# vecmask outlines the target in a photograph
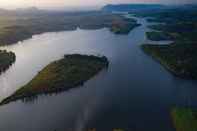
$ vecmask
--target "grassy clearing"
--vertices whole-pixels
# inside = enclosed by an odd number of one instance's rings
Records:
[[[171,114],[175,128],[176,128],[176,131],[197,131],[197,110],[193,110],[188,108],[174,108],[171,112]]]

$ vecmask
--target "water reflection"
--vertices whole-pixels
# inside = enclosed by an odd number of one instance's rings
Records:
[[[46,96],[58,95],[58,94],[63,92],[66,91],[72,90],[74,88],[79,88],[84,86],[84,84],[86,81],[82,82],[81,82],[77,84],[77,86],[70,88],[60,87],[50,90],[47,91],[47,90],[40,92],[36,94],[31,93],[31,94],[28,95],[27,93],[26,96],[23,97],[23,95],[21,98],[17,98],[14,100],[12,100],[10,101],[8,96],[8,100],[7,98],[2,101],[4,106],[4,104],[9,104],[10,102],[14,102],[20,100],[22,100],[22,102],[27,103],[34,103],[35,100],[36,102],[36,98],[37,100],[39,95]],[[106,67],[103,68],[105,69],[102,69],[102,72],[106,72],[109,67],[109,62]],[[97,75],[93,76],[93,77],[97,77],[95,76]],[[98,72],[97,76],[99,74]],[[5,102],[3,101],[6,100]]]
[[[101,35],[104,30],[106,31],[106,35],[102,38],[106,41],[112,34],[109,35],[108,30],[109,29],[103,29],[101,30],[93,31],[89,31],[79,30],[70,32],[52,33],[47,33],[42,35],[34,36],[33,39],[26,40],[15,45],[13,45],[5,47],[1,47],[1,49],[7,49],[7,50],[15,52],[16,56],[16,61],[10,69],[0,76],[0,87],[1,85],[0,91],[1,89],[0,96],[0,100],[10,95],[16,91],[14,90],[16,90],[27,83],[36,76],[39,71],[43,69],[46,65],[55,60],[62,58],[64,54],[71,54],[75,53],[86,54],[103,55],[103,53],[106,47],[102,47],[101,45],[98,45],[96,49],[94,45],[100,38],[90,37],[91,38],[87,37],[93,33],[91,32],[97,33],[95,34]],[[108,55],[112,52],[108,51]],[[58,36],[53,36],[56,35]],[[51,38],[50,40],[48,39]]]

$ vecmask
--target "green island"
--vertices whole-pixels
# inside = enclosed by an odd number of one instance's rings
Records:
[[[128,19],[126,20],[130,22],[128,23],[114,22],[113,22],[111,27],[110,28],[111,32],[115,33],[116,34],[126,34],[130,33],[130,31],[134,29],[134,28],[139,26],[142,24],[138,24],[136,20],[130,19]]]
[[[197,26],[194,22],[189,24],[187,22],[185,23],[183,22],[180,24],[181,23],[177,24],[178,23],[174,24],[162,24],[152,25],[148,27],[154,30],[156,30],[152,32],[159,32],[163,35],[166,40],[183,41],[195,41],[197,40],[195,36],[196,36],[197,30],[196,32]],[[158,40],[164,40],[161,38],[157,37]]]
[[[149,32],[146,32],[146,35],[149,40],[156,41],[170,40],[173,40],[173,38],[169,33],[158,31],[153,31]]]
[[[197,131],[197,110],[193,110],[189,108],[173,108],[171,112],[171,114],[174,126],[176,130],[177,131]]]
[[[197,53],[196,51],[197,45],[193,43],[183,43],[185,44],[179,43],[172,43],[174,44],[166,45],[158,45],[144,44],[142,45],[142,49],[148,54],[152,56],[155,60],[159,61],[163,66],[175,75],[184,78],[193,79],[197,79],[197,60],[196,62],[197,57]]]
[[[101,57],[84,55],[74,54],[72,55],[65,55],[63,59],[53,62],[46,66],[43,70],[38,73],[38,75],[34,78],[27,84],[19,89],[12,95],[6,98],[0,103],[1,105],[6,104],[10,102],[22,99],[33,97],[40,94],[51,93],[58,92],[70,89],[81,85],[88,80],[97,74],[103,69],[108,67],[109,63],[108,59],[105,56]]]
[[[16,57],[14,53],[12,52],[8,52],[5,50],[0,50],[0,73],[1,73],[7,70],[15,61]]]
[[[196,41],[197,39],[196,35],[197,33],[197,23],[196,25],[197,19],[197,9],[195,8],[183,8],[179,7],[181,8],[164,9],[166,8],[152,11],[151,10],[144,12],[135,12],[135,15],[139,17],[143,17],[147,18],[147,21],[150,22],[156,22],[157,24],[150,25],[149,28],[150,28],[164,34],[169,34],[166,36],[173,38],[170,40],[179,41]],[[158,40],[159,38],[160,37],[155,38]]]
[[[75,30],[78,28],[83,29],[98,29],[105,28],[105,27],[109,29],[116,34],[128,34],[131,30],[140,25],[133,19],[128,19],[123,16],[119,14],[115,14],[106,12],[98,11],[76,12],[56,12],[44,11],[40,10],[36,12],[21,11],[13,10],[14,11],[1,10],[0,17],[0,46],[13,44],[18,42],[32,37],[33,35],[42,33],[47,32],[66,31]]]

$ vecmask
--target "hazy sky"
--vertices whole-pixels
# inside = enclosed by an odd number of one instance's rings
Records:
[[[16,7],[25,7],[29,6],[44,7],[55,7],[72,6],[91,6],[100,5],[98,6],[104,5],[110,3],[145,3],[165,3],[167,4],[172,3],[177,3],[175,4],[182,3],[188,3],[197,2],[197,0],[0,0],[0,7],[7,7],[11,8]]]

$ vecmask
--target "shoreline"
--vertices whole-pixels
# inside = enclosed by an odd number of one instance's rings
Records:
[[[130,33],[130,31],[134,29],[135,27],[140,26],[134,19],[127,18],[121,15],[109,13],[101,12],[89,12],[85,13],[81,12],[82,13],[76,13],[76,15],[74,16],[70,16],[70,14],[59,14],[56,16],[53,15],[55,14],[48,14],[48,16],[35,17],[33,16],[28,16],[28,18],[24,20],[19,16],[17,16],[17,19],[15,23],[11,23],[3,25],[2,25],[1,29],[0,42],[0,46],[12,45],[17,43],[17,42],[29,39],[36,35],[42,34],[48,32],[72,31],[79,29],[78,28],[86,30],[92,30],[105,28],[109,29],[112,33],[119,35],[119,34],[126,35]],[[13,20],[7,20],[5,17],[5,21],[13,22]],[[22,21],[24,25],[21,25],[20,21]],[[52,19],[52,17],[55,17],[55,19]],[[89,21],[85,20],[89,19]]]
[[[152,57],[152,59],[158,62],[159,63],[171,73],[175,76],[181,78],[186,79],[190,79],[192,80],[197,79],[195,72],[192,72],[190,68],[189,70],[186,65],[189,63],[182,64],[181,61],[183,61],[186,59],[182,60],[176,60],[178,59],[174,56],[169,55],[170,51],[168,54],[167,52],[165,53],[165,49],[164,51],[162,51],[162,48],[167,48],[176,47],[176,44],[173,43],[168,45],[163,45],[147,44],[143,44],[142,43],[141,48],[144,52],[145,53]],[[162,55],[162,53],[164,53],[166,54],[165,55]],[[170,50],[166,49],[167,50],[169,51]]]
[[[108,59],[104,56],[101,57],[75,54],[71,55],[65,55],[64,58],[53,62],[48,65],[41,71],[27,84],[20,88],[14,93],[10,96],[2,100],[0,104],[1,105],[7,104],[13,101],[18,101],[16,100],[34,97],[38,95],[54,93],[68,90],[79,86],[82,85],[87,81],[98,74],[102,69],[108,68],[109,64],[109,63]]]

